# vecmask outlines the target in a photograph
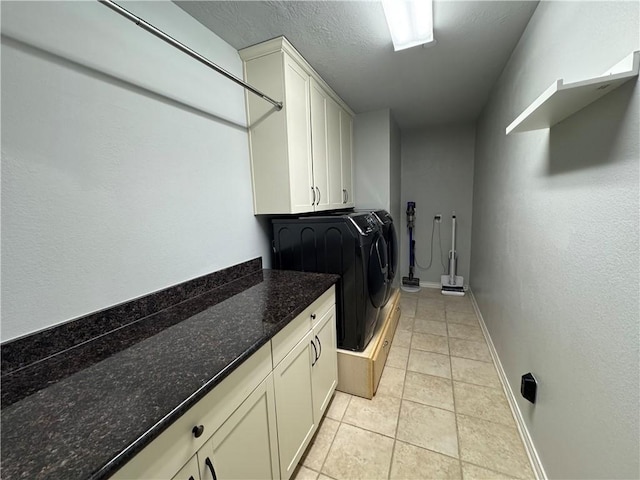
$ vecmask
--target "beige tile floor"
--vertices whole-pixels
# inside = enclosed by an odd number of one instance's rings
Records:
[[[369,400],[337,391],[317,432],[293,477],[297,480],[406,479],[530,479],[535,478],[469,297],[441,296],[439,289],[423,289],[417,293],[402,292],[401,303],[402,313],[376,396]]]

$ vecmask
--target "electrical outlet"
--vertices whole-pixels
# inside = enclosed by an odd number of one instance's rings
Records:
[[[434,216],[434,220],[438,223],[440,223],[442,218],[441,214],[437,214]]]

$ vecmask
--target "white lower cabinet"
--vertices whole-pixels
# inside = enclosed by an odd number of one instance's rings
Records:
[[[282,478],[289,478],[293,472],[312,436],[316,426],[314,414],[312,391],[312,372],[310,367],[313,356],[313,351],[311,345],[312,333],[310,330],[306,335],[282,361],[274,368],[274,382],[276,397],[276,409],[279,437],[278,442],[281,474]]]
[[[335,294],[333,286],[293,320],[268,343],[261,348],[112,476],[113,479],[221,480],[232,479],[289,479],[312,437],[337,385],[337,361],[335,319]]]
[[[198,480],[199,478],[198,458],[195,454],[189,461],[171,480]]]
[[[310,328],[306,334],[274,369],[274,382],[276,398],[276,409],[281,478],[286,480],[291,476],[317,428],[337,385],[337,362],[335,308],[332,297],[330,302],[321,303],[308,313],[309,317],[306,323]]]
[[[336,322],[335,319],[335,309],[333,306],[329,311],[324,314],[313,328],[314,339],[318,347],[318,357],[313,364],[312,373],[312,385],[314,416],[319,421],[323,416],[337,386]]]
[[[227,479],[279,479],[279,462],[277,452],[277,439],[273,382],[273,374],[270,374],[213,435],[197,453],[200,480]]]

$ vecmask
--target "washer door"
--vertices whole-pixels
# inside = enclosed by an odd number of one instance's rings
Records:
[[[380,234],[376,234],[370,248],[368,266],[368,285],[369,295],[372,303],[375,308],[381,308],[384,304],[387,288],[388,276],[388,270],[387,247],[385,240]]]

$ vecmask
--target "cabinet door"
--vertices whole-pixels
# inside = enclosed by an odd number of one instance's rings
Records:
[[[190,460],[171,480],[200,480],[200,475],[199,473],[197,456],[195,454]]]
[[[329,198],[330,208],[344,208],[344,197],[342,183],[342,177],[341,146],[340,139],[341,135],[340,118],[340,107],[332,98],[327,98],[327,153],[329,180]]]
[[[342,187],[343,189],[345,207],[354,207],[353,189],[352,168],[352,117],[345,111],[340,109],[341,148]]]
[[[337,383],[337,356],[335,306],[333,306],[320,320],[313,329],[314,340],[318,350],[317,360],[313,363],[312,372],[313,401],[314,413],[314,417],[318,423],[322,417],[335,390]]]
[[[285,54],[284,59],[285,81],[285,103],[287,134],[288,158],[290,173],[291,203],[291,213],[296,213],[313,211],[312,155],[311,148],[310,104],[309,100],[310,90],[310,76],[292,59]]]
[[[279,466],[277,452],[277,436],[273,377],[271,373],[210,438],[197,453],[200,480],[213,480],[214,474],[219,480],[234,479],[279,479]]]
[[[311,78],[310,90],[311,112],[311,135],[313,167],[313,185],[315,189],[315,210],[325,210],[329,208],[329,192],[327,152],[327,96],[318,84]]]
[[[315,421],[312,396],[311,361],[315,356],[312,341],[313,336],[311,330],[273,370],[276,401],[276,408],[281,478],[286,480],[290,477],[298,463],[315,430]]]

